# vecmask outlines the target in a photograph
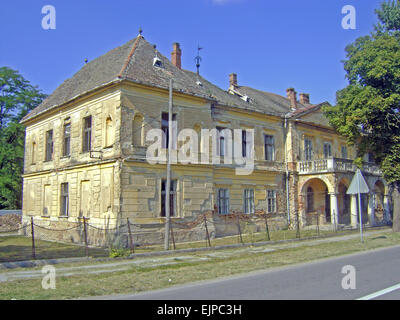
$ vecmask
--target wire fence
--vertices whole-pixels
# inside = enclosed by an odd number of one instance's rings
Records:
[[[65,223],[65,228],[61,222],[55,227],[44,225],[42,220],[31,217],[30,222],[26,222],[21,226],[12,230],[0,231],[0,262],[79,257],[117,257],[126,256],[135,253],[164,250],[164,243],[166,223],[141,224],[133,223],[127,218],[114,227],[95,225],[91,223],[89,218],[83,217],[76,223]],[[213,211],[208,211],[200,214],[190,219],[171,218],[169,234],[169,248],[173,250],[187,248],[211,247],[236,244],[253,244],[259,242],[306,238],[326,235],[339,232],[338,228],[324,224],[323,214],[313,214],[314,224],[308,228],[301,228],[301,223],[298,212],[294,218],[291,225],[287,225],[285,214],[270,214],[263,211],[258,211],[252,214],[246,214],[234,211],[229,214],[217,214]]]

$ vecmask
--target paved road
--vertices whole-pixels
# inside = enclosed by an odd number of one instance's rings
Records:
[[[396,246],[337,258],[331,258],[315,262],[276,269],[223,279],[174,287],[167,289],[132,295],[125,295],[102,297],[106,299],[169,300],[242,300],[253,299],[257,300],[272,299],[357,299],[361,298],[372,299],[400,299],[400,246]],[[353,265],[356,270],[356,289],[343,290],[342,285],[342,280],[346,275],[342,273],[342,268],[347,265]]]

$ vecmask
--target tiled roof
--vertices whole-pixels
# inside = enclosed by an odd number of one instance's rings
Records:
[[[230,93],[220,88],[193,72],[177,68],[171,63],[169,59],[157,52],[156,48],[140,35],[125,44],[86,64],[71,78],[66,80],[49,96],[37,107],[24,117],[21,122],[24,122],[50,110],[54,109],[74,99],[111,83],[126,80],[159,88],[168,89],[170,78],[174,80],[174,90],[183,93],[207,99],[221,105],[278,116],[291,115],[290,103],[289,99],[275,94],[261,91],[249,87],[241,86],[235,87],[235,92],[240,95]],[[156,56],[162,61],[162,67],[153,67],[153,61]],[[247,102],[241,98],[240,94],[250,98]],[[299,110],[309,107],[298,104]]]

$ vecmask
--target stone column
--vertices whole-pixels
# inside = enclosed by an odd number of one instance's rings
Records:
[[[383,218],[385,222],[389,222],[391,220],[390,217],[390,213],[389,200],[389,196],[390,195],[386,194],[384,196],[384,204],[383,202],[384,208],[384,214]]]
[[[338,222],[338,203],[337,194],[333,193],[330,194],[331,210],[331,224],[336,226],[337,228]]]
[[[358,198],[357,200],[357,195],[351,195],[351,214],[350,212],[351,218],[351,223],[352,227],[357,227],[358,225],[358,217],[357,204]]]
[[[375,226],[375,208],[374,197],[374,193],[371,193],[367,196],[369,196],[368,201],[368,216],[370,227]]]

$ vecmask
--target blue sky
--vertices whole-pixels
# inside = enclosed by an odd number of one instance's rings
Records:
[[[154,43],[163,55],[170,57],[173,42],[180,42],[182,50],[182,64],[185,69],[194,70],[197,44],[204,48],[201,52],[202,60],[200,72],[207,79],[225,89],[228,87],[228,75],[233,72],[238,73],[238,84],[285,95],[286,88],[293,87],[299,92],[311,93],[311,103],[326,101],[334,104],[336,91],[347,85],[341,60],[345,58],[345,46],[360,36],[368,34],[376,20],[374,9],[380,6],[380,0],[204,0],[83,0],[79,1],[73,0],[14,0],[1,3],[0,22],[2,33],[0,45],[0,66],[8,66],[17,70],[33,84],[38,86],[46,93],[50,93],[67,78],[71,77],[84,63],[85,58],[92,60],[137,36],[139,27],[143,27],[143,35],[150,43]],[[356,9],[357,24],[355,30],[344,30],[341,25],[343,15],[341,11],[344,5],[353,5]],[[44,16],[41,12],[43,5],[53,5],[56,10],[56,30],[42,30],[41,21]]]

